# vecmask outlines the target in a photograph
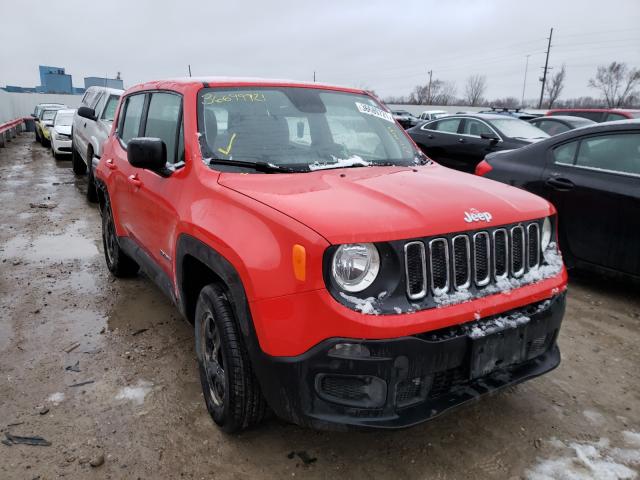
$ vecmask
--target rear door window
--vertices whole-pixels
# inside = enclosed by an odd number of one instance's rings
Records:
[[[456,118],[441,120],[427,124],[424,128],[439,131],[445,133],[457,133],[460,125],[461,119]]]
[[[182,97],[176,94],[160,92],[151,94],[146,121],[144,136],[149,137],[159,138],[165,143],[167,151],[167,163],[174,164],[183,157],[182,152],[178,152],[178,148],[181,142],[179,138],[181,131],[181,113]]]
[[[126,101],[123,120],[119,135],[121,139],[126,145],[131,139],[139,136],[140,124],[144,104],[145,96],[144,94],[138,94],[127,97]]]
[[[466,119],[464,123],[463,130],[463,134],[472,136],[479,137],[483,134],[492,135],[496,134],[484,123],[477,120],[471,119]]]
[[[598,169],[622,173],[640,175],[640,133],[630,133],[628,134],[616,134],[599,136],[586,139],[581,142],[576,161],[576,166]]]

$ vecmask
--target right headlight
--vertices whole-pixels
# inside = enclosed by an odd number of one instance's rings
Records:
[[[345,244],[340,246],[333,255],[332,264],[332,274],[333,278],[339,287],[348,292],[359,292],[370,286],[376,278],[380,269],[380,257],[377,248],[372,243],[359,243],[355,244]]]

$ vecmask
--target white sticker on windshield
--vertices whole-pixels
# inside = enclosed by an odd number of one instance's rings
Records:
[[[374,106],[369,105],[357,102],[355,103],[359,112],[377,117],[386,120],[390,122],[395,123],[392,114]]]

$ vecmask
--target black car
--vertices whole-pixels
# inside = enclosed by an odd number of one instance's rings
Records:
[[[557,135],[574,129],[595,124],[597,122],[586,118],[570,116],[546,116],[534,118],[528,122],[544,131],[551,136]]]
[[[526,122],[510,116],[499,114],[465,114],[444,117],[412,128],[407,131],[420,148],[431,158],[442,164],[462,171],[473,172],[477,164],[482,161],[487,154],[497,151],[518,148],[548,137],[548,134]]]
[[[391,110],[393,117],[403,128],[407,129],[412,127],[416,125],[421,122],[421,120],[409,112],[405,110]]]
[[[570,131],[521,149],[489,155],[476,169],[477,174],[522,188],[550,200],[558,210],[560,243],[566,263],[570,266],[594,267],[640,277],[640,119],[605,123]]]
[[[493,107],[492,106],[490,110],[479,111],[478,113],[493,113],[505,115],[509,115],[522,120],[528,120],[532,119],[537,118],[543,115],[542,113],[538,113],[528,112],[524,111],[519,108]]]

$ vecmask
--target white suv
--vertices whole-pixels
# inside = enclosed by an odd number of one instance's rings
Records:
[[[113,120],[120,97],[123,93],[123,90],[95,86],[88,88],[74,117],[72,129],[72,162],[74,174],[82,175],[88,171],[88,183],[87,198],[93,202],[97,201],[94,179],[94,168],[102,153],[102,145],[110,133]]]

